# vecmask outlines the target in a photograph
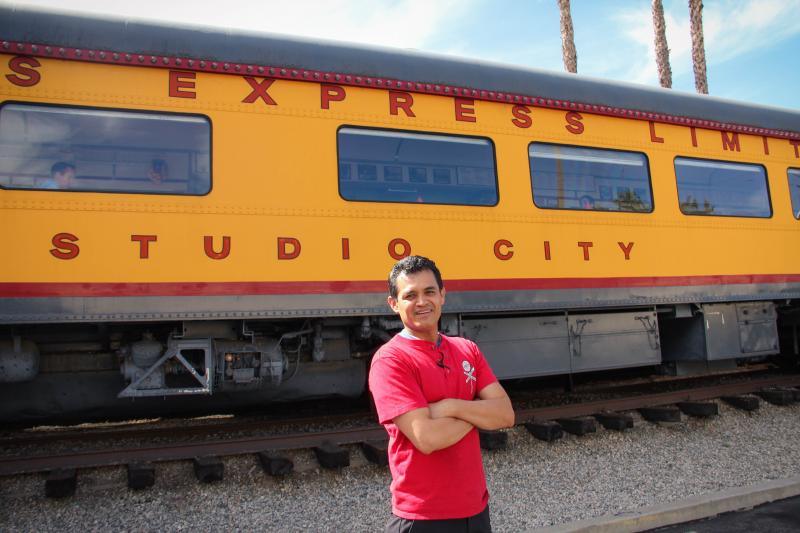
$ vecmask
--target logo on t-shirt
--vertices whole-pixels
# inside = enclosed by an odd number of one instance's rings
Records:
[[[475,375],[474,377],[475,368],[471,366],[467,360],[462,360],[462,366],[466,379],[465,383],[469,383],[472,389],[473,384],[470,382],[477,382]]]

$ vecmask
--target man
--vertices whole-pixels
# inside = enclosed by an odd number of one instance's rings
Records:
[[[372,362],[369,383],[380,421],[389,433],[389,463],[393,480],[391,486],[393,515],[386,527],[387,532],[443,532],[454,531],[475,533],[491,531],[486,485],[477,429],[497,429],[514,425],[514,415],[510,400],[475,344],[459,337],[447,337],[438,332],[438,323],[446,296],[440,272],[432,260],[412,255],[395,264],[390,274],[388,304],[401,319],[404,329],[378,350]]]
[[[41,184],[39,188],[48,189],[67,189],[71,188],[72,183],[75,178],[76,172],[76,167],[70,163],[61,161],[56,163],[51,167],[50,178]]]

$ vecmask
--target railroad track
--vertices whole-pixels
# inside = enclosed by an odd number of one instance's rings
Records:
[[[198,417],[188,424],[178,425],[159,425],[164,421],[128,421],[105,423],[74,428],[60,427],[9,432],[9,436],[0,436],[0,448],[11,448],[26,445],[43,445],[54,442],[81,441],[115,441],[134,438],[171,439],[220,433],[233,434],[255,431],[264,432],[284,426],[310,425],[323,418],[327,422],[337,422],[369,417],[374,417],[366,406],[359,408],[349,405],[339,409],[326,404],[324,416],[319,414],[319,406],[303,409],[314,414],[302,416],[285,416],[284,412],[276,416],[258,416],[241,420],[219,416]],[[663,389],[671,387],[700,387],[726,379],[743,380],[774,376],[774,366],[766,364],[760,364],[733,371],[704,376],[663,376],[582,384],[572,389],[572,396],[578,398],[582,395],[599,394],[630,395],[641,394],[644,389]],[[538,389],[534,392],[523,390],[509,390],[513,403],[527,403],[558,395],[562,388],[551,386],[544,389]]]
[[[263,462],[280,458],[275,454],[281,450],[300,449],[314,449],[323,466],[345,466],[336,460],[349,452],[343,445],[362,444],[368,459],[380,463],[384,462],[386,432],[379,424],[361,428],[239,438],[217,438],[194,442],[177,442],[148,446],[122,447],[44,455],[10,456],[0,457],[0,476],[42,472],[61,472],[78,469],[117,465],[138,465],[165,461],[194,460],[197,472],[199,458],[204,458],[261,453]],[[581,403],[516,410],[516,424],[524,424],[536,435],[532,428],[538,424],[546,428],[556,428],[559,423],[571,432],[569,421],[592,416],[599,420],[623,411],[652,409],[665,406],[690,405],[716,398],[729,398],[754,393],[758,393],[776,403],[788,403],[799,399],[800,391],[790,388],[800,386],[800,374],[756,379],[749,381]],[[504,432],[485,432],[482,436],[482,445],[487,448],[498,447],[503,441]],[[662,413],[675,412],[676,407],[670,407]],[[589,423],[584,419],[577,427],[584,427]],[[555,438],[553,432],[547,431],[548,435]],[[748,405],[753,406],[752,397]]]

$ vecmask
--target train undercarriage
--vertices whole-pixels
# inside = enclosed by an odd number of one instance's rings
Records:
[[[213,412],[243,408],[262,408],[271,402],[330,397],[358,397],[364,393],[369,362],[373,352],[403,326],[394,316],[351,317],[246,321],[242,320],[79,324],[35,324],[6,326],[0,335],[0,420],[5,422],[66,421]],[[673,375],[703,374],[733,369],[739,364],[780,354],[794,364],[800,352],[800,307],[795,300],[667,305],[528,313],[443,314],[440,328],[445,334],[466,336],[478,343],[500,380],[555,375],[569,375],[632,367],[651,367]]]

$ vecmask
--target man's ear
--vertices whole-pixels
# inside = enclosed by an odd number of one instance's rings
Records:
[[[392,297],[393,296],[388,296],[387,298],[387,302],[389,306],[395,313],[399,313],[399,310],[397,304],[397,300]]]
[[[442,300],[442,304],[446,303],[445,302],[446,291],[444,287],[443,286],[440,292],[441,292]]]

